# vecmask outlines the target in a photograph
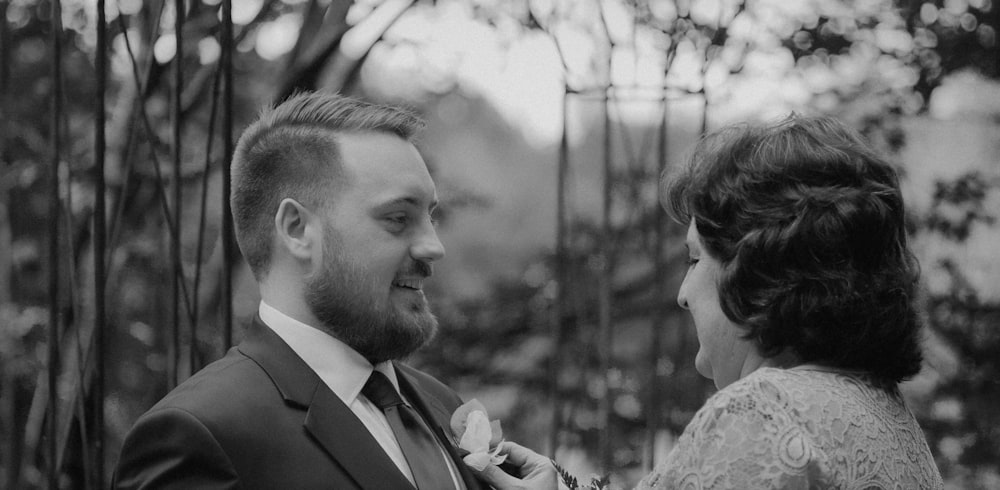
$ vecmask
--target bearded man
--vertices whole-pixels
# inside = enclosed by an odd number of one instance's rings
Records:
[[[431,490],[480,488],[453,445],[449,427],[450,415],[462,402],[454,392],[430,376],[397,362],[432,339],[438,325],[423,295],[423,283],[432,274],[432,263],[445,255],[432,218],[437,201],[435,185],[411,139],[423,121],[406,111],[325,93],[301,93],[264,112],[242,135],[233,156],[231,204],[238,244],[260,287],[259,312],[239,345],[177,387],[139,419],[126,438],[115,473],[114,488],[371,489],[415,488]]]

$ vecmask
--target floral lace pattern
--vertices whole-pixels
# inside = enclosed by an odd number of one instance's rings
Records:
[[[920,427],[895,387],[886,390],[877,387],[865,375],[821,370],[762,368],[715,394],[697,413],[665,460],[639,484],[638,489],[812,489],[817,488],[856,489],[941,489],[943,484]]]

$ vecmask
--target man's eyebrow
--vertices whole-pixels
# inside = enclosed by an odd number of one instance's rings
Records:
[[[421,200],[411,196],[404,196],[402,197],[398,197],[385,202],[378,207],[385,208],[402,205],[420,208],[421,206]],[[438,204],[437,199],[430,201],[428,208],[430,210],[434,210]]]

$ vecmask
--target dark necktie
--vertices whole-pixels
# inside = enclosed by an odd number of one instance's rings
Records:
[[[377,370],[371,374],[361,393],[382,410],[392,429],[413,475],[418,490],[443,490],[456,488],[449,469],[432,434],[416,412],[405,404],[397,391],[385,375]]]

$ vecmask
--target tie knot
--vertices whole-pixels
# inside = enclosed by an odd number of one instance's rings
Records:
[[[395,388],[386,376],[375,369],[370,376],[362,389],[361,393],[377,406],[382,411],[391,406],[402,405],[404,402]]]

